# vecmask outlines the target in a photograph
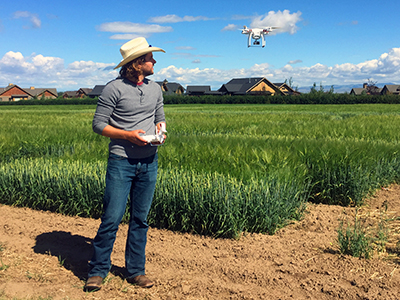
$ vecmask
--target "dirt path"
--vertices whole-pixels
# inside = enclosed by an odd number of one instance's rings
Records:
[[[391,250],[368,260],[339,255],[336,240],[340,217],[356,213],[354,208],[310,204],[305,219],[281,230],[273,236],[255,234],[242,237],[239,241],[215,239],[150,228],[147,252],[147,275],[157,283],[153,288],[147,290],[132,286],[118,276],[124,265],[124,246],[127,228],[124,224],[120,228],[112,257],[113,267],[112,274],[107,277],[102,290],[94,293],[84,293],[82,289],[86,273],[86,266],[91,254],[91,243],[99,224],[99,220],[68,217],[51,213],[0,205],[0,299],[142,299],[400,299],[400,267],[398,262],[396,245],[400,228],[395,222],[400,213],[400,186],[392,186],[387,189],[379,191],[359,213],[369,217],[371,225],[383,208],[387,208],[387,217],[394,219],[385,225],[391,231],[387,249]]]

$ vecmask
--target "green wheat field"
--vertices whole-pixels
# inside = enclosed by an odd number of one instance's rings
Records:
[[[148,222],[150,226],[219,237],[238,238],[242,232],[272,233],[294,220],[301,219],[308,202],[342,205],[362,205],[365,198],[379,188],[400,181],[400,104],[318,105],[255,105],[165,105],[168,135],[165,145],[159,147],[159,173],[156,191]],[[91,126],[95,105],[37,105],[31,106],[0,106],[0,203],[87,217],[100,218],[109,139],[93,133]],[[126,213],[125,222],[130,217]]]

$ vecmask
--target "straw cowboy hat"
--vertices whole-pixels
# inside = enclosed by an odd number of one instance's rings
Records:
[[[145,38],[141,37],[132,40],[128,42],[121,46],[120,51],[123,58],[121,61],[114,69],[116,69],[137,58],[148,53],[153,52],[165,52],[163,49],[149,45]]]

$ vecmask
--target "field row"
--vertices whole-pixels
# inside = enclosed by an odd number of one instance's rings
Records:
[[[292,219],[300,219],[307,201],[331,204],[360,205],[368,194],[380,187],[398,181],[400,177],[399,144],[400,138],[400,105],[209,105],[178,105],[165,107],[168,126],[168,137],[165,145],[159,148],[160,169],[154,202],[149,217],[149,225],[216,236],[237,237],[242,231],[273,233]],[[0,134],[0,202],[8,204],[26,206],[88,217],[100,217],[108,139],[92,133],[91,126],[95,106],[20,107],[0,107],[0,125],[3,130]]]

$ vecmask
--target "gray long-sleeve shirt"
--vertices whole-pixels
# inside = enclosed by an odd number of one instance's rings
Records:
[[[92,123],[93,131],[101,135],[103,130],[108,124],[116,128],[129,131],[141,129],[148,134],[155,134],[155,125],[160,122],[165,122],[165,118],[163,106],[163,96],[159,84],[145,78],[142,85],[137,85],[126,79],[118,77],[107,84],[104,88],[98,100],[96,111]],[[110,139],[109,148],[110,153],[116,154],[124,157],[135,158],[145,158],[155,154],[158,148],[150,145],[142,146],[138,146],[126,140],[118,139]]]

